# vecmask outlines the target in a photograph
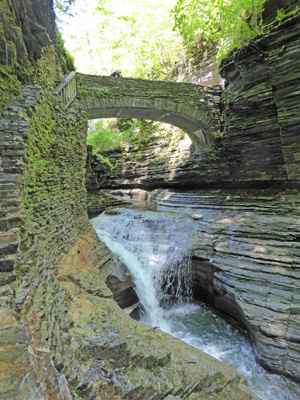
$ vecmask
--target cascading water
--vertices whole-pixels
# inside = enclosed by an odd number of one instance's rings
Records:
[[[163,317],[164,309],[160,306],[160,302],[166,292],[178,298],[190,296],[188,278],[189,280],[190,254],[193,232],[191,221],[180,217],[172,217],[167,214],[161,214],[148,211],[140,212],[128,209],[115,209],[113,214],[108,215],[104,214],[92,220],[94,226],[100,238],[110,249],[128,268],[133,278],[142,309],[141,318],[143,322],[152,326],[158,326],[163,330],[169,330],[167,322]]]
[[[211,355],[234,368],[247,379],[250,390],[263,400],[300,400],[300,386],[283,377],[269,373],[256,363],[253,350],[247,340],[226,323],[211,312],[206,306],[189,300],[190,293],[189,284],[190,253],[194,229],[193,220],[186,217],[182,217],[177,214],[157,213],[147,211],[141,212],[128,209],[115,209],[111,214],[103,214],[91,220],[100,238],[110,249],[128,268],[133,278],[137,294],[143,311],[141,317],[142,322],[152,326],[158,326],[162,330],[167,332]],[[162,299],[166,293],[173,294],[180,302],[163,306]]]

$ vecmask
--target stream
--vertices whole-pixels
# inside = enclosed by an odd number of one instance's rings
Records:
[[[234,368],[247,379],[249,389],[262,400],[300,400],[300,386],[286,378],[278,375],[269,373],[255,361],[255,356],[252,346],[245,337],[211,310],[209,306],[193,300],[191,296],[189,277],[189,271],[191,264],[191,246],[195,228],[193,219],[175,213],[144,211],[138,211],[130,209],[119,208],[107,213],[103,213],[91,221],[99,237],[117,258],[126,265],[132,276],[140,303],[139,319],[144,323],[162,330],[197,348]]]

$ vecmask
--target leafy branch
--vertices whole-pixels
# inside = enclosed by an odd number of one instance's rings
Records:
[[[71,6],[75,3],[76,0],[55,0],[55,8],[61,12],[62,13],[69,13],[70,11]]]
[[[217,48],[219,59],[224,58],[234,47],[239,47],[245,43],[250,41],[261,32],[262,24],[262,11],[265,0],[178,0],[171,12],[174,17],[174,30],[178,31],[182,37],[184,43],[187,47],[190,55],[195,58],[198,54],[202,55],[209,49]]]

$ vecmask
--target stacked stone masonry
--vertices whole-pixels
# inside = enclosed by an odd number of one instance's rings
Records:
[[[32,382],[36,382],[36,375],[31,363],[28,350],[29,340],[28,333],[23,323],[18,322],[16,313],[12,306],[13,298],[13,290],[10,284],[16,280],[15,269],[19,257],[20,235],[21,227],[24,221],[20,212],[21,205],[24,194],[23,161],[29,129],[28,117],[40,95],[41,88],[28,86],[23,88],[17,98],[12,99],[12,104],[6,107],[2,114],[0,122],[1,183],[0,248],[0,338],[1,370],[1,398],[6,399],[12,398],[21,399],[20,395],[17,391],[17,386],[21,384],[25,376]],[[40,386],[33,384],[35,392],[40,394]],[[5,388],[3,392],[2,382],[5,382]]]
[[[12,104],[6,107],[2,114],[2,118],[0,121],[0,127],[1,181],[1,213],[0,218],[1,228],[1,239],[0,244],[1,248],[0,259],[0,282],[2,285],[12,282],[15,278],[13,274],[17,257],[19,242],[20,227],[22,223],[22,218],[20,214],[20,206],[24,191],[23,167],[22,167],[24,151],[26,147],[29,126],[27,114],[31,109],[39,97],[41,88],[39,87],[27,86],[23,88],[18,97],[12,100]]]

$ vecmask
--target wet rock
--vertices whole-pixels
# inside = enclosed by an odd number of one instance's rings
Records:
[[[244,385],[244,380],[240,378],[234,370],[197,350],[160,331],[144,325],[131,319],[117,304],[113,299],[92,294],[85,290],[86,282],[83,287],[81,282],[85,282],[86,276],[94,280],[110,270],[97,270],[96,265],[83,265],[76,255],[78,246],[75,246],[61,261],[58,278],[71,301],[69,307],[69,315],[74,320],[74,324],[69,333],[72,339],[70,345],[87,379],[91,383],[90,387],[80,389],[84,398],[93,393],[107,400],[114,397],[135,399],[154,396],[158,399],[164,399],[166,395],[173,394],[183,398],[194,394],[195,398],[212,395],[216,398],[252,399],[257,398],[250,394]],[[85,249],[85,258],[89,260],[91,248],[82,242],[80,247]],[[79,278],[76,282],[70,278],[70,271]],[[83,281],[81,275],[85,276]],[[95,243],[96,247],[100,245]]]
[[[300,299],[299,292],[300,284],[299,243],[296,239],[300,232],[298,223],[300,206],[298,192],[292,191],[265,193],[238,191],[205,191],[194,193],[178,194],[165,191],[157,197],[158,209],[167,209],[188,212],[192,218],[196,215],[195,223],[197,227],[193,238],[193,263],[191,272],[193,279],[193,292],[196,297],[212,302],[216,307],[235,320],[239,326],[249,331],[255,344],[258,358],[263,365],[272,370],[289,376],[296,380],[300,380],[298,367],[300,360],[299,342],[300,330]]]

